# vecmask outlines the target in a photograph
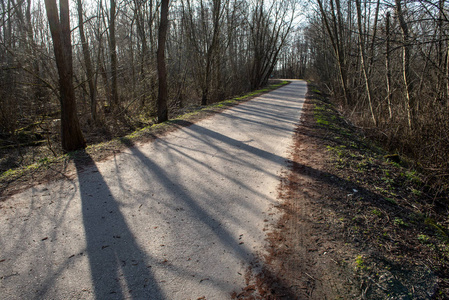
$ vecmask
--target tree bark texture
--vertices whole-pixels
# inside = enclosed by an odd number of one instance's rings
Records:
[[[72,79],[73,75],[72,57],[71,36],[69,14],[69,5],[68,0],[59,0],[60,14],[58,17],[58,10],[56,0],[45,0],[45,3],[54,49],[59,78],[61,113],[61,133],[62,147],[65,153],[87,147],[82,133],[77,115],[75,93]]]
[[[167,75],[165,57],[165,51],[166,39],[168,27],[168,12],[169,0],[161,0],[161,16],[158,37],[157,61],[158,77],[159,86],[158,90],[157,107],[157,122],[160,123],[168,120],[167,100],[168,96],[167,83]]]

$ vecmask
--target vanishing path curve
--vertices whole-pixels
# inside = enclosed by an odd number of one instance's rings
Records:
[[[229,299],[233,291],[239,292],[245,285],[245,271],[252,260],[264,251],[265,239],[264,227],[273,217],[280,172],[285,168],[294,129],[298,122],[306,91],[306,82],[294,81],[288,85],[143,145],[132,147],[110,159],[79,170],[75,180],[64,180],[34,187],[7,200],[0,211],[0,299],[199,299]]]

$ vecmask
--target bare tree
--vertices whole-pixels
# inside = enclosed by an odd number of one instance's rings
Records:
[[[90,100],[91,116],[94,121],[98,121],[97,110],[97,99],[93,68],[90,54],[89,45],[85,35],[84,25],[83,10],[82,4],[81,0],[77,0],[78,19],[79,27],[78,25],[79,30],[81,43],[82,45],[82,49],[86,71],[87,79],[88,83]]]
[[[265,1],[257,1],[252,12],[252,18],[249,24],[251,31],[251,41],[253,53],[253,57],[250,74],[251,74],[251,87],[254,89],[264,85],[268,82],[269,77],[272,73],[278,59],[278,56],[286,41],[290,33],[295,12],[295,7],[293,2],[289,1],[285,1],[273,2],[267,10]]]
[[[123,3],[116,0],[75,1],[76,25],[69,29],[68,0],[49,0],[42,3],[30,0],[0,0],[0,61],[2,69],[0,76],[0,130],[7,133],[8,139],[24,128],[36,131],[31,136],[51,135],[52,140],[59,138],[54,129],[54,116],[62,106],[64,152],[85,146],[80,126],[85,133],[89,143],[105,139],[109,136],[123,135],[155,120],[162,121],[182,106],[207,104],[233,96],[266,84],[286,46],[292,26],[294,0],[268,1],[226,0],[171,1],[169,10],[162,12],[168,2],[152,0],[131,0]],[[284,63],[293,62],[295,54],[282,55]],[[305,42],[301,44],[301,53],[307,53]],[[45,7],[50,21],[50,28],[45,19]],[[164,28],[170,18],[170,30]],[[90,120],[100,120],[90,127]],[[40,130],[35,124],[40,121]],[[57,65],[52,63],[56,57]]]
[[[157,63],[158,71],[158,76],[159,84],[157,104],[157,118],[158,123],[164,122],[168,119],[167,100],[168,96],[167,85],[167,75],[165,57],[165,48],[168,26],[168,20],[169,0],[161,0],[161,14],[158,37]]]
[[[182,3],[182,8],[189,41],[189,45],[195,61],[195,74],[201,90],[201,105],[207,105],[210,97],[213,68],[218,68],[220,57],[224,53],[219,53],[220,43],[220,37],[222,29],[222,21],[228,1],[218,0],[212,0],[209,7],[206,1],[200,0],[198,3],[198,12],[196,17],[195,15],[194,2],[188,0]]]
[[[351,94],[348,85],[348,70],[345,51],[344,50],[344,40],[343,31],[344,25],[342,20],[340,0],[330,0],[330,5],[331,7],[329,15],[326,11],[323,0],[317,0],[322,19],[329,38],[331,42],[332,48],[335,55],[338,66],[339,75],[341,87],[343,92],[345,102],[347,105],[352,103]],[[334,11],[337,10],[337,13]]]
[[[393,116],[392,111],[392,85],[391,64],[391,41],[390,16],[390,12],[387,12],[386,17],[386,54],[385,58],[386,70],[386,84],[387,102],[389,114],[389,118],[392,119]]]
[[[118,76],[117,71],[118,61],[117,56],[116,35],[115,31],[116,23],[116,0],[110,0],[110,4],[109,27],[109,49],[111,72],[111,95],[112,105],[113,109],[117,109],[119,104],[117,76]]]
[[[59,86],[61,110],[61,137],[63,150],[67,152],[86,147],[86,143],[82,134],[77,115],[77,111],[74,88],[72,78],[73,74],[72,55],[71,35],[69,11],[69,5],[68,0],[59,0],[59,17],[56,0],[45,0],[45,4],[51,33],[52,37],[54,50],[59,77]]]
[[[368,72],[368,68],[365,55],[365,50],[364,35],[362,29],[362,17],[360,0],[356,0],[357,18],[359,38],[359,45],[360,61],[363,75],[365,83],[366,92],[368,100],[368,103],[374,125],[377,126],[377,120],[376,116],[374,112],[372,94],[371,82],[369,76]]]
[[[360,0],[315,0],[320,19],[315,14],[309,18],[310,22],[306,37],[309,41],[311,60],[308,71],[326,84],[333,95],[342,96],[346,101],[345,106],[353,118],[353,122],[363,127],[376,123],[389,147],[397,151],[402,150],[434,169],[449,169],[447,150],[449,143],[448,127],[449,89],[449,43],[449,13],[447,0],[428,1],[430,0],[409,1],[399,0],[385,2]],[[329,49],[334,56],[329,59]],[[334,80],[339,76],[338,85]],[[393,11],[394,17],[389,15]]]
[[[411,131],[414,125],[415,113],[415,109],[413,101],[412,95],[413,86],[411,78],[410,57],[412,44],[411,44],[408,25],[405,19],[404,13],[402,5],[401,0],[395,0],[395,6],[396,12],[400,27],[402,35],[402,73],[405,89],[406,106],[407,110],[408,124],[409,130]]]

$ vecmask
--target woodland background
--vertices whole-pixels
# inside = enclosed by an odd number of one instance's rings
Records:
[[[73,77],[78,116],[84,136],[89,144],[99,142],[126,134],[156,121],[158,89],[157,62],[158,36],[161,22],[161,1],[147,0],[120,1],[113,0],[85,1],[78,0],[68,3],[70,11]],[[195,105],[206,105],[265,85],[276,64],[278,55],[286,44],[296,12],[293,1],[277,1],[272,3],[228,0],[200,1],[170,1],[165,56],[168,85],[168,108],[174,115],[185,107]],[[0,8],[0,121],[1,155],[0,172],[62,152],[60,132],[61,122],[60,90],[54,52],[57,47],[53,42],[43,1],[21,0],[2,0]],[[50,1],[55,9],[60,9],[60,21],[57,25],[63,24],[61,4],[56,8],[56,1]]]
[[[356,126],[360,127],[366,135],[380,142],[390,151],[411,159],[410,163],[429,175],[429,183],[440,183],[446,181],[449,176],[449,34],[448,3],[444,0],[431,1],[423,0],[412,1],[404,0],[387,1],[339,0],[316,0],[309,2],[312,12],[308,14],[307,23],[293,39],[287,50],[280,54],[280,77],[293,77],[302,76],[320,83],[340,106],[340,110]]]
[[[354,124],[395,152],[413,159],[416,165],[432,174],[432,180],[437,181],[449,177],[449,42],[448,4],[445,0],[427,1],[312,0],[308,1],[218,0],[172,0],[169,7],[168,27],[164,50],[167,73],[167,103],[170,117],[189,109],[226,99],[265,85],[272,76],[282,78],[304,78],[320,83]],[[158,76],[157,67],[157,53],[161,20],[161,0],[97,0],[87,1],[77,0],[69,2],[73,77],[77,115],[87,144],[97,143],[126,134],[157,121]],[[50,31],[44,2],[33,0],[0,0],[0,172],[63,154],[61,143],[61,114],[60,91],[52,37]]]

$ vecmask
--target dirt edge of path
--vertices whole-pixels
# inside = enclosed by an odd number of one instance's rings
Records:
[[[310,85],[300,123],[295,131],[288,169],[282,174],[279,189],[280,204],[277,208],[281,216],[278,222],[267,231],[267,254],[247,270],[247,287],[231,296],[235,299],[449,299],[448,279],[449,249],[447,235],[447,218],[448,204],[444,200],[445,195],[437,195],[427,188],[423,176],[401,162],[394,161],[381,149],[366,139],[364,135],[343,118],[324,95],[314,85]]]

